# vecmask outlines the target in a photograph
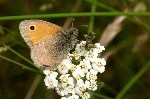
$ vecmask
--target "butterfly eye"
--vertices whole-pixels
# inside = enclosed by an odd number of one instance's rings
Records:
[[[35,26],[30,26],[30,30],[35,30]]]

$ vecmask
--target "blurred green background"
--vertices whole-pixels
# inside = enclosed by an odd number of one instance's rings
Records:
[[[149,71],[150,63],[150,16],[134,16],[126,17],[112,16],[102,15],[104,16],[88,17],[89,16],[81,17],[73,17],[74,21],[73,22],[74,26],[88,25],[90,30],[96,33],[94,42],[101,42],[102,45],[105,45],[106,50],[103,52],[103,56],[107,59],[106,69],[104,73],[97,76],[99,77],[98,82],[99,86],[97,91],[92,92],[91,99],[112,99],[116,98],[127,99],[150,99],[150,69]],[[132,12],[145,13],[149,12],[150,8],[150,0],[98,0],[95,6],[93,2],[97,0],[1,0],[0,1],[0,16],[12,16],[44,14],[61,13],[84,12],[106,12],[113,13],[114,11],[127,12]],[[54,90],[47,90],[43,80],[45,76],[40,76],[36,73],[25,69],[7,60],[0,57],[0,99],[59,99],[60,97],[56,94]],[[18,25],[23,20],[18,19],[14,20],[0,20],[0,42],[5,44],[15,51],[19,53],[23,56],[30,60],[30,50],[20,35]],[[3,56],[15,61],[30,67],[34,68],[33,66],[5,47],[1,43],[0,48],[0,56]],[[45,18],[39,18],[56,24],[61,26],[68,27],[72,20],[67,17],[61,18],[54,18],[43,19]],[[82,35],[87,28],[79,31],[79,40],[84,40]]]

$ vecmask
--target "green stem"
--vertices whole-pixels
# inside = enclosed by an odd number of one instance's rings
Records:
[[[34,69],[31,68],[20,63],[10,59],[1,55],[0,54],[0,58],[4,59],[8,61],[18,65],[22,67],[24,67],[22,68],[36,73],[39,73],[39,72]],[[40,73],[40,74],[41,74],[42,73]]]
[[[93,16],[90,17],[89,27],[89,31],[92,31],[93,30],[95,17]],[[94,13],[96,12],[96,5],[94,3],[91,8],[91,12]],[[92,0],[96,3],[97,3],[97,0]]]
[[[19,53],[12,49],[10,47],[5,44],[4,43],[0,42],[2,44],[6,47],[12,52],[33,66],[34,66],[35,69],[37,69],[35,70],[29,67],[27,68],[27,69],[29,70],[31,69],[37,72],[37,73],[39,73],[39,74],[43,74],[42,71],[33,64],[34,63],[29,60],[20,54]],[[8,61],[15,63],[15,64],[19,62],[14,61],[8,58],[3,56],[0,57]],[[20,65],[20,63],[16,65]],[[30,68],[30,69],[28,69],[28,68]],[[22,66],[23,66],[23,63]],[[27,66],[25,67],[26,68]],[[25,65],[24,65],[25,66]],[[37,70],[37,71],[36,70]]]
[[[14,50],[12,49],[8,46],[3,43],[2,44],[6,47],[12,52],[24,60],[30,64],[34,66],[33,62],[32,62],[20,54]]]
[[[150,66],[150,60],[136,75],[130,80],[120,92],[116,97],[115,99],[120,99],[124,96],[122,95],[126,95],[124,94],[132,87],[135,82],[137,82],[138,79],[139,81],[139,79],[145,72],[149,70]]]
[[[142,13],[136,12],[97,12],[93,13],[89,12],[81,12],[79,13],[64,13],[52,14],[48,14],[34,15],[27,15],[13,16],[6,16],[0,17],[0,20],[16,20],[31,19],[46,18],[54,18],[69,17],[80,17],[95,16],[121,16],[119,15],[126,16],[150,16],[150,13],[148,12],[140,12]]]

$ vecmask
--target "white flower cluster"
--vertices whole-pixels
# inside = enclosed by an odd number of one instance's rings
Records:
[[[90,93],[89,95],[88,90],[92,90],[93,91],[97,90],[97,74],[98,72],[103,73],[105,70],[106,61],[102,58],[99,58],[100,54],[103,50],[105,50],[104,46],[102,46],[98,43],[94,44],[93,48],[91,48],[88,50],[87,51],[86,45],[86,41],[81,41],[80,44],[77,44],[75,50],[72,54],[69,53],[66,59],[63,60],[58,66],[58,71],[52,71],[47,69],[43,71],[46,76],[44,80],[45,84],[46,85],[48,89],[55,89],[60,96],[63,97],[60,99],[78,99],[80,98],[85,99],[89,99],[90,97]]]

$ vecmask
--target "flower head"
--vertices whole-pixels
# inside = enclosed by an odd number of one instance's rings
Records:
[[[89,99],[90,98],[90,94],[87,92],[86,92],[82,94],[82,99]]]
[[[97,90],[97,85],[95,80],[89,80],[91,81],[86,80],[85,83],[88,89],[93,91]]]
[[[68,55],[57,67],[57,71],[53,71],[48,69],[46,69],[43,71],[46,76],[44,80],[45,84],[46,85],[48,89],[55,89],[57,93],[61,96],[61,99],[81,99],[79,98],[85,99],[89,99],[90,97],[90,93],[89,95],[88,90],[94,91],[97,90],[97,74],[98,72],[103,73],[105,70],[106,60],[105,62],[104,58],[100,58],[100,56],[99,54],[104,50],[105,50],[104,46],[102,46],[98,43],[94,44],[90,49],[88,48],[87,47],[87,42],[85,41],[81,41],[80,43],[76,45],[75,49],[76,50],[71,53],[68,53]]]
[[[61,84],[62,82],[62,87],[66,87],[69,83],[69,85],[73,85],[73,78],[68,76],[70,76],[70,74],[64,74],[66,75],[62,75],[59,77]]]
[[[45,84],[49,90],[50,89],[52,88],[52,89],[58,86],[58,80],[56,78],[58,74],[57,72],[51,71],[47,69],[46,69],[43,71],[46,76],[44,80]]]
[[[53,89],[58,86],[58,80],[57,80],[53,77],[48,76],[48,78],[47,76],[44,80],[45,84],[46,85],[48,89]]]
[[[82,96],[85,91],[86,93],[86,88],[87,88],[83,81],[84,80],[80,80],[80,85],[78,82],[78,84],[75,88],[76,93],[80,96]]]
[[[105,62],[104,58],[96,58],[94,62],[92,64],[93,69],[97,71],[98,72],[103,73],[105,70],[106,60]]]
[[[90,61],[83,59],[83,61],[80,61],[79,67],[80,66],[82,71],[85,73],[87,73],[89,69],[91,69],[92,68],[90,62]]]
[[[68,58],[66,59],[65,59],[59,64],[57,68],[58,68],[58,70],[61,74],[65,74],[68,73],[69,68],[70,70],[70,65],[72,65],[72,63],[70,59]]]
[[[98,72],[92,69],[91,68],[90,73],[89,71],[86,75],[87,80],[96,80],[97,78],[97,74]]]
[[[97,57],[98,55],[98,53],[92,49],[91,50],[86,52],[84,55],[86,60],[93,62]]]
[[[60,96],[64,96],[68,94],[68,92],[69,91],[65,90],[66,89],[62,87],[60,83],[58,86],[58,87],[55,88],[57,92]]]
[[[104,46],[101,46],[100,43],[95,43],[94,46],[93,50],[98,53],[103,52],[101,51],[105,50]]]
[[[77,69],[72,73],[73,77],[77,80],[80,80],[81,78],[85,76],[85,75],[79,66],[77,66]]]

